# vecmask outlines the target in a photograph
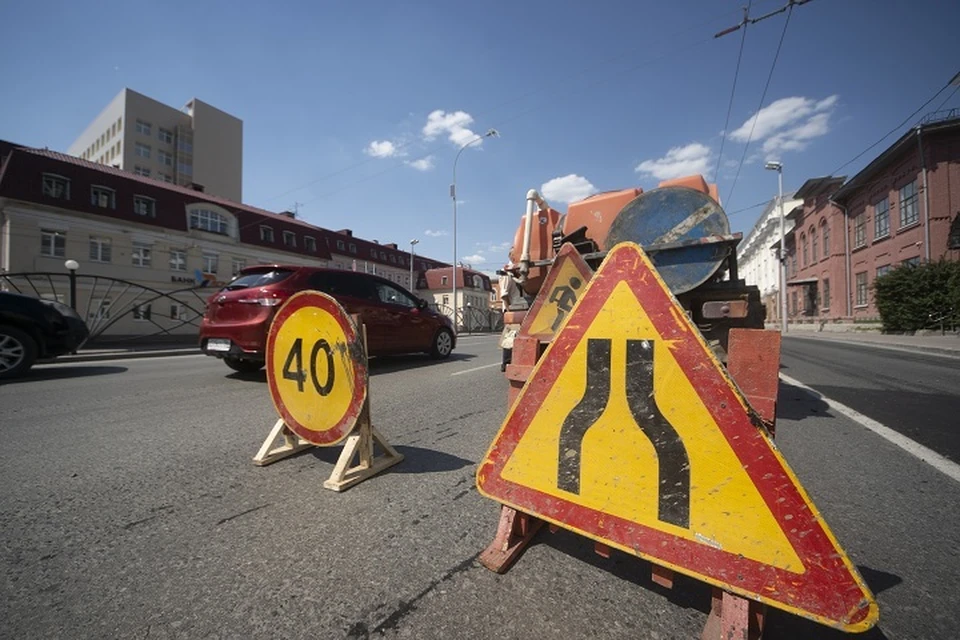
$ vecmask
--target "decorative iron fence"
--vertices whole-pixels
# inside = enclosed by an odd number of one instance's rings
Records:
[[[459,332],[491,332],[500,331],[503,326],[503,317],[502,312],[491,310],[466,307],[457,310],[456,323]],[[433,302],[429,306],[435,311],[448,317],[452,317],[452,306]]]
[[[44,272],[0,273],[0,290],[54,300],[71,305],[87,323],[90,332],[87,342],[111,342],[140,341],[150,338],[196,335],[205,307],[205,300],[215,289],[208,287],[190,287],[169,291],[163,291],[138,283],[112,277]],[[154,307],[169,304],[169,313],[154,313]]]

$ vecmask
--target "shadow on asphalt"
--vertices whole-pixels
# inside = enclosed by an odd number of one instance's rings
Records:
[[[818,396],[805,389],[791,385],[781,380],[779,384],[777,408],[777,418],[782,419],[799,420],[811,416],[822,416],[831,415],[827,412],[830,406]]]
[[[48,368],[41,366],[35,367],[19,378],[7,380],[0,380],[0,384],[12,384],[37,381],[85,377],[125,373],[129,368],[120,366],[76,365],[77,366],[53,367]]]
[[[395,449],[404,456],[404,460],[387,471],[388,473],[409,474],[442,472],[458,470],[468,466],[475,465],[473,461],[435,450],[412,446],[396,445]]]
[[[446,362],[467,362],[476,358],[475,354],[461,354],[453,353],[445,360],[437,360],[423,354],[411,354],[395,356],[380,356],[372,358],[368,361],[368,371],[370,376],[414,369],[436,365]],[[228,379],[250,382],[266,383],[267,379],[265,368],[253,373],[232,372],[225,376]]]

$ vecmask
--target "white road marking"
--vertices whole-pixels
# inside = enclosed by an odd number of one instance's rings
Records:
[[[830,408],[854,421],[924,462],[928,464],[955,481],[960,482],[960,466],[934,451],[901,434],[877,421],[843,404],[829,398],[810,387],[791,377],[781,373],[780,377],[784,382],[805,390],[815,395],[825,402]]]
[[[500,362],[490,364],[481,366],[473,368],[452,373],[451,376],[456,376],[477,371],[501,365]]]

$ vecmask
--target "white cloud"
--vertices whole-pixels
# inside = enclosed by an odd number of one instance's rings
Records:
[[[660,180],[665,180],[695,174],[707,175],[710,162],[711,151],[709,147],[698,142],[694,142],[684,146],[671,148],[663,157],[651,160],[645,160],[635,167],[635,172],[648,174]]]
[[[597,193],[596,187],[585,178],[575,174],[570,174],[565,176],[554,178],[545,183],[541,187],[541,192],[545,198],[565,203],[575,202]]]
[[[447,231],[443,230],[432,230],[428,229],[424,231],[424,235],[431,237],[438,237],[445,236],[449,235]]]
[[[387,158],[395,156],[399,154],[399,150],[393,142],[387,140],[381,141],[374,140],[365,148],[364,153],[375,158]]]
[[[753,129],[752,140],[764,140],[763,149],[768,156],[785,151],[800,151],[805,149],[811,139],[822,136],[829,132],[829,120],[840,96],[833,95],[818,101],[811,98],[797,96],[779,99],[750,116],[744,123],[729,135],[730,139],[737,142],[747,142]]]
[[[478,253],[461,257],[461,262],[472,265],[477,264],[481,264],[486,262],[486,257],[482,254]]]
[[[475,243],[477,247],[481,247],[483,250],[494,253],[505,252],[509,250],[513,245],[513,240],[498,243],[488,242],[479,242]]]
[[[427,121],[422,130],[423,137],[429,141],[441,135],[447,135],[449,141],[455,145],[460,146],[477,137],[475,133],[467,127],[475,121],[472,116],[464,111],[448,112],[441,110],[435,110],[428,115]]]
[[[428,154],[428,156],[412,161],[405,162],[414,169],[421,171],[428,171],[434,168],[435,165],[434,160],[434,156]]]

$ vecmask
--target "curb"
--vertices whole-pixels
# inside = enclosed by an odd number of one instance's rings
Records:
[[[80,352],[76,354],[66,355],[53,359],[38,361],[38,364],[71,363],[140,358],[192,355],[202,355],[202,351],[197,347],[191,348],[168,349],[148,350],[131,350],[115,352],[92,352],[88,353]]]
[[[879,342],[850,339],[845,337],[831,338],[812,336],[794,333],[789,333],[786,337],[804,340],[817,341],[829,343],[832,342],[839,342],[845,344],[854,344],[860,346],[873,347],[893,351],[901,351],[926,353],[950,356],[960,358],[960,344],[956,349],[941,347],[900,343],[879,343]]]

